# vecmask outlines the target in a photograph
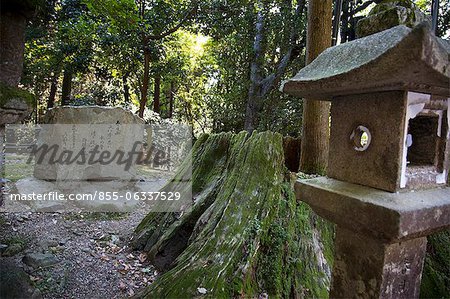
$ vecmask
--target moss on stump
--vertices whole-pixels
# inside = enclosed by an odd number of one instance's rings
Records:
[[[420,297],[423,298],[450,298],[450,230],[449,230],[432,235],[428,237],[427,255],[426,256],[422,278]]]
[[[25,102],[29,107],[33,107],[35,104],[36,99],[34,95],[25,90],[18,88],[9,86],[1,82],[0,83],[0,107],[7,105],[9,101],[16,100],[21,100]]]
[[[9,86],[1,82],[0,83],[0,129],[7,124],[17,123],[23,120],[30,115],[33,110],[34,106],[36,102],[36,97],[32,94],[26,91],[19,88]]]
[[[135,248],[145,249],[154,263],[165,272],[147,289],[136,297],[157,298],[188,298],[205,296],[210,298],[257,297],[262,294],[277,297],[327,297],[330,281],[330,265],[332,254],[333,226],[315,215],[307,205],[296,201],[291,184],[292,178],[284,166],[283,143],[282,136],[272,132],[255,133],[250,136],[244,132],[237,134],[224,133],[215,135],[204,135],[195,144],[193,150],[193,185],[194,205],[180,216],[173,213],[150,213],[137,228],[134,243]]]

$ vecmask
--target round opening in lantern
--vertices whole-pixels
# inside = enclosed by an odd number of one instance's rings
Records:
[[[366,151],[369,146],[371,142],[371,134],[367,127],[361,125],[354,129],[350,136],[350,139],[353,145],[355,151]]]

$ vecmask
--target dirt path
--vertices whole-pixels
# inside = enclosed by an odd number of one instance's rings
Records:
[[[140,252],[132,251],[128,246],[132,231],[147,212],[144,208],[127,214],[110,213],[0,213],[0,240],[2,256],[1,261],[12,261],[24,269],[43,298],[126,298],[135,294],[138,290],[151,283],[157,275],[156,271],[145,259],[145,255]]]

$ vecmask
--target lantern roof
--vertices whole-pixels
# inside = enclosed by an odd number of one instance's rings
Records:
[[[397,90],[413,91],[441,96],[450,96],[450,42],[437,37],[432,33],[426,24],[421,24],[412,29],[402,25],[396,26],[384,31],[329,48],[323,52],[313,61],[292,78],[283,82],[280,90],[291,95],[316,100],[332,100],[332,97],[345,95]]]

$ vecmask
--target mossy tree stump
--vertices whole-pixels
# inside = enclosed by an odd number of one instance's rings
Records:
[[[200,137],[193,149],[193,185],[194,205],[180,215],[175,213],[150,213],[137,228],[133,243],[135,247],[147,251],[154,264],[166,272],[138,297],[159,298],[182,298],[204,296],[217,298],[232,297],[257,297],[262,294],[279,297],[327,297],[330,273],[331,248],[333,233],[332,226],[315,216],[306,204],[296,201],[291,184],[291,176],[284,166],[283,143],[281,135],[269,132],[255,133],[250,136],[243,132],[236,135],[225,133]],[[206,294],[201,294],[204,287]]]

